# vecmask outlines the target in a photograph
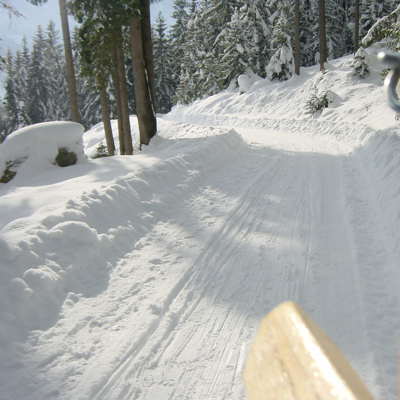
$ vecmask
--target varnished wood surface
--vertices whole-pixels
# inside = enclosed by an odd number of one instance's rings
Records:
[[[274,309],[262,320],[251,349],[245,368],[243,376],[249,400],[339,400],[372,400],[373,397],[338,348],[319,327],[299,306],[292,302],[285,302]]]

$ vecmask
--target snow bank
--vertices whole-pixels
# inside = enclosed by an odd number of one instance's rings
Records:
[[[1,173],[5,170],[8,163],[13,162],[21,163],[17,166],[18,172],[13,182],[14,185],[20,181],[25,181],[43,171],[55,168],[55,161],[60,149],[65,149],[74,153],[77,157],[77,162],[84,162],[86,159],[83,153],[83,146],[82,137],[84,130],[83,126],[76,122],[48,122],[31,125],[20,129],[10,134],[3,143],[0,148],[0,169]]]
[[[109,280],[109,271],[113,266],[110,261],[126,254],[157,220],[161,218],[170,203],[200,184],[210,171],[215,171],[226,161],[233,158],[245,146],[241,136],[233,130],[225,131],[218,135],[200,139],[186,139],[184,148],[181,140],[166,140],[158,137],[153,140],[159,151],[167,149],[171,157],[146,169],[114,180],[100,189],[94,189],[68,201],[53,214],[49,213],[38,221],[35,217],[20,219],[6,226],[0,233],[0,344],[6,346],[10,341],[22,339],[29,330],[46,328],[58,318],[61,307],[69,293],[85,296],[94,296],[103,290]]]
[[[278,120],[317,121],[324,123],[338,124],[344,122],[348,124],[360,124],[376,130],[387,128],[396,123],[395,116],[388,105],[382,87],[382,78],[380,74],[384,66],[377,59],[375,55],[379,49],[367,49],[370,68],[370,73],[364,80],[353,76],[352,70],[353,56],[347,56],[336,60],[332,60],[326,65],[327,71],[323,75],[317,66],[306,68],[301,68],[300,76],[293,76],[289,81],[273,83],[267,79],[254,81],[249,88],[248,84],[242,94],[237,90],[233,92],[228,90],[205,99],[196,101],[188,106],[175,106],[171,112],[163,118],[171,120],[189,121],[199,123],[226,124],[234,126],[242,120],[243,126],[267,127],[271,120]],[[336,96],[333,102],[319,114],[309,115],[306,111],[307,101],[315,94],[320,95],[331,91],[335,92]]]

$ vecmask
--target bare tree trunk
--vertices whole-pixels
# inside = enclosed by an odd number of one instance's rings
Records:
[[[116,45],[116,51],[118,67],[118,73],[120,93],[121,105],[122,119],[124,140],[125,154],[129,155],[133,155],[133,149],[131,132],[129,116],[129,106],[127,90],[126,74],[125,67],[123,50],[122,45],[122,38]]]
[[[151,97],[144,60],[142,35],[141,18],[131,18],[130,23],[131,49],[132,62],[135,87],[135,94],[140,137],[140,149],[144,143],[144,145],[148,145],[152,137],[156,134],[157,128],[157,123],[151,101]]]
[[[142,40],[143,46],[143,54],[147,77],[150,88],[151,100],[154,114],[156,113],[155,90],[155,79],[153,57],[153,46],[151,34],[150,2],[149,0],[139,0],[142,7],[141,12],[142,13],[141,18]]]
[[[359,46],[359,27],[360,17],[359,0],[355,0],[355,22],[354,41],[354,52],[355,54],[358,50]]]
[[[103,88],[99,90],[101,106],[101,110],[103,123],[104,127],[108,153],[112,157],[115,153],[115,147],[113,135],[111,126],[110,117],[110,113],[107,93],[105,89]]]
[[[118,75],[118,67],[116,50],[114,45],[111,50],[112,51],[113,61],[112,77],[114,85],[117,116],[118,128],[118,135],[119,139],[120,155],[125,155],[124,132],[122,120],[122,111],[121,102],[120,87]]]
[[[59,4],[62,27],[66,66],[67,79],[72,121],[79,122],[79,116],[77,95],[74,69],[70,36],[67,11],[66,4],[65,0],[59,0]]]
[[[300,0],[296,0],[295,3],[295,74],[300,75]]]
[[[320,70],[325,72],[325,68],[324,64],[326,63],[327,59],[326,35],[325,18],[325,0],[319,0],[319,34],[320,56]]]

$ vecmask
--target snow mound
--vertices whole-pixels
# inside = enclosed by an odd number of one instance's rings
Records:
[[[242,93],[247,92],[251,87],[253,83],[249,76],[243,74],[238,77],[238,82],[241,94]]]
[[[18,164],[18,175],[14,178],[13,183],[27,181],[32,177],[43,171],[55,168],[55,160],[61,149],[65,149],[69,152],[74,153],[77,157],[77,162],[84,162],[86,159],[83,153],[83,147],[82,136],[85,129],[80,123],[62,121],[64,122],[48,122],[31,125],[20,129],[10,134],[3,143],[0,148],[0,168],[1,174],[11,162]]]
[[[72,293],[87,297],[95,296],[107,287],[110,269],[114,267],[109,260],[116,260],[127,253],[164,215],[170,204],[200,185],[208,173],[219,170],[222,165],[235,157],[244,148],[244,140],[235,130],[225,130],[223,134],[199,139],[185,139],[187,144],[182,151],[182,140],[158,140],[170,145],[170,157],[152,166],[116,179],[98,189],[94,189],[66,202],[52,213],[48,213],[40,219],[36,216],[18,219],[8,225],[0,232],[0,322],[0,345],[6,345],[10,341],[21,337],[31,329],[44,329],[55,322],[60,316],[61,308],[67,296]]]

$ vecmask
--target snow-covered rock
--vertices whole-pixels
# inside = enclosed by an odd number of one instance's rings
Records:
[[[85,128],[79,123],[62,121],[64,122],[48,122],[31,125],[20,129],[10,134],[3,143],[0,148],[0,173],[2,176],[7,167],[14,173],[18,171],[18,179],[26,179],[48,169],[55,168],[57,164],[64,166],[57,158],[60,154],[73,153],[77,162],[85,162],[86,158],[83,153],[83,145],[82,136]]]

